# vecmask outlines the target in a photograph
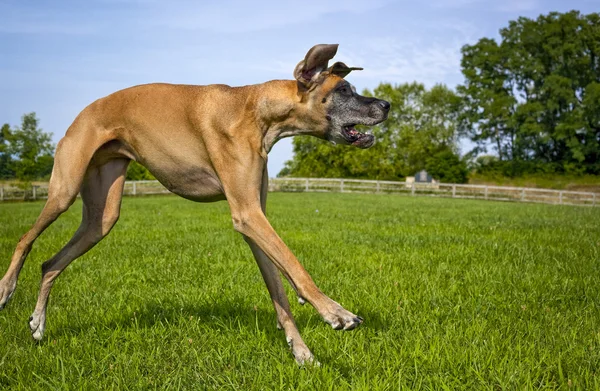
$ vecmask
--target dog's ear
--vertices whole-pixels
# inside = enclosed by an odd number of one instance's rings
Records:
[[[356,70],[363,70],[363,68],[359,67],[349,67],[345,64],[342,62],[337,62],[332,65],[332,66],[328,68],[328,72],[343,78],[348,75],[351,71]]]
[[[319,44],[310,49],[303,60],[299,62],[294,71],[294,77],[302,84],[307,87],[316,80],[319,74],[328,68],[328,61],[334,57],[338,48],[338,44]]]

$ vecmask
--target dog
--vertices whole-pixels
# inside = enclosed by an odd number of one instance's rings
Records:
[[[350,68],[340,61],[328,66],[338,49],[338,44],[321,44],[312,47],[294,70],[295,80],[274,80],[250,86],[146,84],[124,89],[93,102],[79,114],[57,145],[54,165],[49,184],[47,201],[34,225],[18,242],[7,272],[0,282],[0,310],[4,307],[15,290],[19,273],[36,238],[69,207],[80,192],[83,203],[82,221],[72,239],[54,256],[42,264],[42,276],[38,299],[29,323],[33,339],[40,341],[44,335],[48,297],[54,281],[71,262],[89,250],[108,234],[118,219],[128,163],[133,160],[143,165],[171,192],[196,202],[228,201],[234,229],[243,235],[256,259],[275,308],[278,328],[282,329],[298,364],[313,363],[313,355],[300,336],[285,293],[279,271],[287,278],[302,304],[307,300],[334,329],[352,330],[363,322],[362,318],[350,312],[321,292],[311,277],[273,229],[265,215],[268,184],[267,154],[280,138],[298,135],[310,135],[336,143],[368,148],[375,144],[374,136],[354,129],[356,125],[374,126],[386,119],[391,106],[387,101],[359,95],[353,86],[344,79],[351,71],[363,68]]]

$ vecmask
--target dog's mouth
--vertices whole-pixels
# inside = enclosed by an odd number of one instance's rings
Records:
[[[363,133],[355,129],[356,124],[350,124],[342,127],[341,134],[349,144],[353,145],[360,148],[367,148],[371,147],[374,143],[375,139],[373,135],[368,133]]]

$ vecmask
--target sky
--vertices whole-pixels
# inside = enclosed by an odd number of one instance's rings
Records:
[[[117,90],[134,85],[155,82],[198,84],[224,83],[234,86],[259,83],[273,79],[291,79],[294,67],[312,46],[319,43],[340,43],[336,60],[366,69],[346,77],[359,90],[375,88],[381,82],[400,83],[418,81],[429,87],[439,82],[453,88],[463,81],[460,69],[461,47],[466,44],[473,44],[483,37],[498,38],[498,31],[520,16],[533,18],[551,11],[565,12],[575,8],[586,14],[600,10],[600,0],[426,0],[416,1],[360,0],[331,1],[319,0],[290,1],[188,0],[56,0],[52,1],[0,0],[0,123],[20,124],[21,115],[35,111],[44,131],[53,133],[53,140],[57,142],[80,111],[90,103]],[[269,175],[275,176],[292,156],[291,139],[285,139],[276,144],[269,156]]]

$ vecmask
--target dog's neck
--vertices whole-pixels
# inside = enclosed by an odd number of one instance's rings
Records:
[[[274,144],[282,138],[300,135],[315,135],[317,129],[322,128],[326,123],[325,114],[322,118],[312,110],[310,103],[304,101],[306,91],[302,91],[295,80],[276,80],[256,86],[256,123],[260,126],[263,136],[263,147],[267,153],[271,150]]]

